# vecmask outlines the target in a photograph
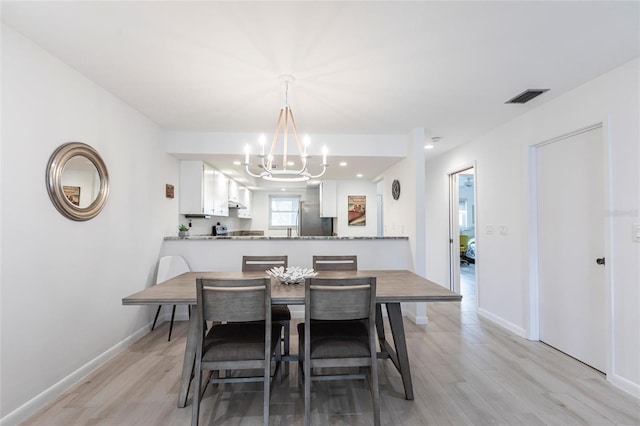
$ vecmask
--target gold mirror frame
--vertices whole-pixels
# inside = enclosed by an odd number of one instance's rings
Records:
[[[49,160],[47,168],[46,183],[49,196],[53,204],[60,213],[71,220],[80,221],[84,221],[89,220],[97,216],[104,207],[109,193],[109,178],[106,166],[99,154],[94,148],[86,144],[79,142],[71,142],[62,145],[54,151]],[[97,170],[100,181],[100,185],[97,197],[92,202],[89,206],[82,208],[69,202],[63,190],[62,177],[65,167],[68,161],[75,156],[81,156],[91,161]]]

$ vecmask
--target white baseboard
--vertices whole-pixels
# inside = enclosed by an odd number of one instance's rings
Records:
[[[522,328],[512,323],[481,308],[478,308],[477,311],[478,315],[504,328],[520,337],[526,338],[526,331]]]
[[[615,374],[610,374],[612,375],[607,375],[607,379],[611,384],[625,392],[635,397],[636,398],[640,399],[640,384],[632,382],[620,376]]]
[[[414,312],[408,311],[407,310],[406,316],[413,322],[418,325],[424,325],[428,324],[428,316],[424,315],[425,316],[417,316]]]
[[[67,376],[4,417],[0,419],[0,426],[16,425],[22,422],[53,401],[75,384],[79,382],[96,369],[113,357],[124,350],[149,332],[151,324],[148,324],[143,327]]]

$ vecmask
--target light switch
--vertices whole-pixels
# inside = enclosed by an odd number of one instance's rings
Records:
[[[632,227],[632,237],[634,242],[640,242],[640,224],[633,224]]]
[[[499,231],[500,235],[507,235],[508,233],[508,226],[503,224],[499,225]]]
[[[489,224],[487,224],[485,230],[486,230],[486,234],[490,235],[493,234],[494,230],[494,229],[493,225]]]

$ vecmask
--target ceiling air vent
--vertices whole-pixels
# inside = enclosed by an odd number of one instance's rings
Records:
[[[511,104],[523,104],[528,102],[534,98],[540,95],[549,90],[550,89],[528,89],[523,92],[519,94],[511,99],[504,103]]]

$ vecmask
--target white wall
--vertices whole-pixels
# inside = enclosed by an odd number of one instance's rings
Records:
[[[338,216],[334,221],[334,231],[339,237],[358,236],[376,236],[378,216],[377,207],[377,193],[376,184],[369,181],[355,180],[337,180],[337,202]],[[349,226],[348,221],[348,195],[362,195],[366,196],[366,226]],[[397,234],[393,236],[404,236],[401,234]]]
[[[165,184],[178,182],[178,163],[165,153],[164,136],[160,128],[98,86],[7,27],[2,26],[1,197],[1,350],[0,415],[3,424],[15,424],[116,352],[139,332],[146,333],[150,322],[150,308],[121,305],[121,298],[152,284],[163,237],[174,233],[178,209],[177,199],[165,199]],[[59,145],[70,141],[80,141],[92,145],[104,159],[111,178],[111,192],[105,208],[96,218],[86,222],[75,222],[63,217],[50,202],[45,185],[45,169],[50,155]]]
[[[471,143],[429,161],[426,166],[427,198],[427,278],[437,282],[448,282],[449,268],[447,241],[448,209],[447,174],[477,162],[476,174],[477,196],[477,224],[476,228],[478,300],[480,313],[523,336],[529,335],[536,324],[530,324],[529,305],[530,273],[535,267],[532,260],[536,248],[530,248],[529,183],[529,147],[561,135],[599,123],[604,123],[610,158],[610,208],[604,213],[610,229],[608,262],[611,284],[611,359],[607,378],[621,388],[640,397],[640,267],[640,244],[631,240],[631,225],[640,222],[640,160],[638,60],[635,60],[537,108],[475,140]],[[485,227],[490,224],[497,226],[503,223],[509,227],[509,235],[487,234]]]

